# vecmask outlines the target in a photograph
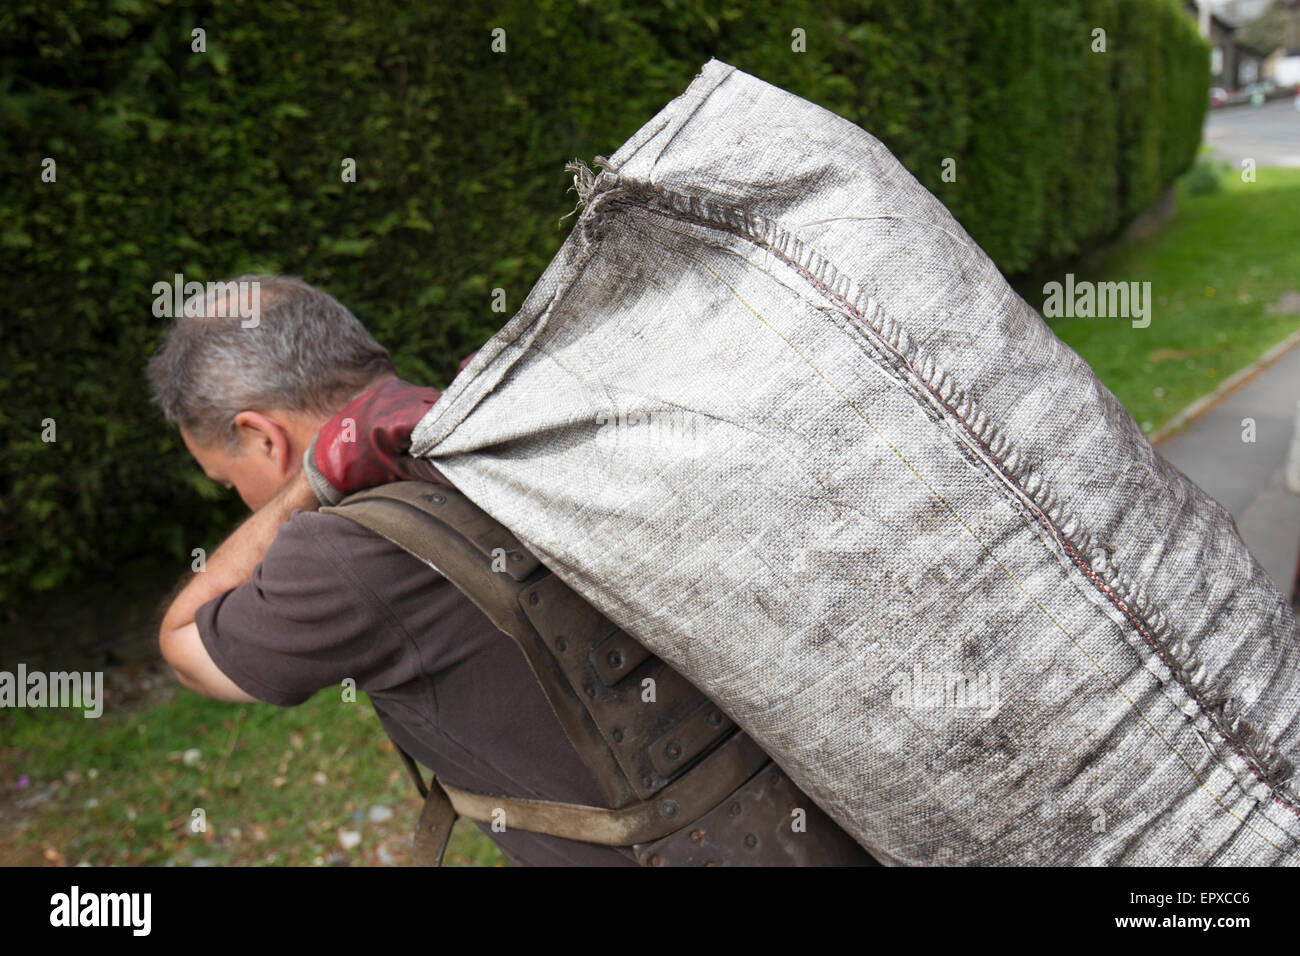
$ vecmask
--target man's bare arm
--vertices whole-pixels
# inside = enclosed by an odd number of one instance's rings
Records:
[[[315,510],[319,503],[304,474],[299,472],[272,499],[236,529],[206,562],[204,571],[193,576],[172,602],[162,620],[159,636],[161,652],[184,686],[217,699],[246,702],[255,700],[230,680],[212,661],[201,641],[194,620],[199,608],[212,599],[246,582],[261,561],[282,523],[288,520],[293,510]]]

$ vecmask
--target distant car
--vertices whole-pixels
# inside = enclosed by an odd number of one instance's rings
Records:
[[[1212,107],[1219,107],[1224,105],[1229,97],[1225,89],[1219,88],[1212,88],[1210,91],[1210,102]]]

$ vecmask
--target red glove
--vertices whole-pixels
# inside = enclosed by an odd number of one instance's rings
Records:
[[[447,483],[430,462],[408,456],[413,428],[442,394],[436,389],[416,386],[394,379],[355,399],[322,427],[304,456],[304,467],[308,481],[322,504],[333,505],[349,495],[364,489],[406,479]]]

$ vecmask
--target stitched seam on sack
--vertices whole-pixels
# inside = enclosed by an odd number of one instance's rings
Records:
[[[864,294],[859,296],[881,322],[882,328],[876,328],[857,306],[831,287],[836,284],[847,285],[833,265],[804,242],[783,229],[773,221],[737,210],[717,207],[707,201],[643,183],[619,181],[616,175],[604,172],[617,185],[600,190],[597,186],[595,200],[588,208],[588,215],[600,207],[613,203],[647,207],[668,215],[738,235],[790,265],[825,296],[855,315],[893,351],[985,452],[1000,474],[1030,502],[1038,519],[1100,592],[1125,615],[1171,671],[1175,680],[1197,705],[1202,714],[1223,739],[1223,744],[1243,761],[1251,774],[1263,784],[1277,802],[1289,812],[1298,817],[1295,801],[1283,785],[1270,779],[1259,756],[1251,752],[1260,745],[1241,744],[1234,738],[1238,735],[1223,728],[1210,710],[1214,708],[1202,701],[1191,685],[1202,667],[1194,658],[1188,663],[1179,662],[1172,650],[1161,645],[1148,631],[1150,626],[1125,604],[1126,599],[1137,606],[1133,597],[1142,595],[1118,570],[1109,566],[1114,580],[1110,582],[1092,568],[1065,536],[1074,533],[1068,529],[1082,530],[1077,518],[1061,521],[1061,503],[1052,490],[1029,468],[1016,469],[1007,463],[1016,457],[1014,451],[988,420],[931,360],[925,364],[925,373],[915,365],[916,346],[897,322],[888,317],[874,300]],[[1193,766],[1154,726],[1130,698],[1129,703],[1148,725],[1185,764],[1198,781],[1203,782]],[[1029,595],[1046,615],[1078,646],[1126,699],[1118,684],[1041,605],[1033,596]],[[932,486],[931,491],[948,507],[973,537],[988,548]],[[928,483],[896,448],[877,432],[929,488]],[[813,271],[814,266],[830,276],[830,284],[823,282]],[[1168,623],[1156,609],[1150,609],[1167,631]],[[1246,825],[1205,787],[1226,812]],[[1010,579],[1024,589],[1010,572],[998,562]],[[1236,703],[1226,698],[1216,706],[1222,707]],[[794,245],[796,255],[789,255],[783,248]],[[853,406],[860,416],[875,430],[863,412]],[[762,322],[767,323],[748,303],[744,303]],[[667,199],[669,208],[664,209],[657,199]],[[1226,769],[1236,778],[1238,772],[1225,765]],[[1248,731],[1254,732],[1245,721],[1239,721]],[[1014,475],[1015,470],[1023,471],[1028,477]],[[1065,527],[1058,531],[1054,522],[1061,522]],[[1280,851],[1285,851],[1251,829]],[[852,406],[852,401],[840,391],[841,396]],[[805,262],[799,261],[797,254],[802,251]],[[697,259],[700,264],[713,271],[707,264]],[[744,302],[733,287],[732,292]],[[718,281],[726,282],[715,272]],[[1034,487],[1028,486],[1032,478]]]
[[[957,451],[988,479],[991,488],[1004,497],[1009,507],[1024,520],[1032,519],[1033,526],[1041,525],[1037,505],[1017,488],[1011,496],[1004,494],[1008,480],[980,443],[964,440],[957,443]],[[898,371],[897,365],[902,363],[902,357],[867,336],[857,336],[857,342],[865,357],[888,374],[892,367],[902,388],[917,397],[923,410],[932,421],[952,426],[951,416],[942,413],[932,400],[926,403],[925,398],[932,398],[922,382],[920,386]],[[1249,792],[1240,779],[1240,775],[1211,751],[1211,759],[1229,775],[1229,791],[1234,789],[1253,804],[1251,811],[1261,808],[1261,798]],[[1184,706],[1170,696],[1170,681],[1151,669],[1147,661],[1140,661],[1142,668],[1154,682],[1151,689],[1161,694],[1176,711],[1182,711]],[[812,307],[826,314],[845,332],[859,332],[856,321],[837,310],[826,310],[820,306]],[[1261,812],[1260,817],[1286,839],[1295,839],[1285,828],[1266,813]],[[1093,600],[1083,590],[1073,576],[1067,574],[1065,579],[1084,600]],[[803,294],[774,275],[768,276],[801,299]],[[1204,730],[1194,722],[1191,726],[1194,733],[1203,738]],[[1239,817],[1238,822],[1250,832],[1256,832]],[[1050,541],[1059,547],[1059,538],[1053,533]],[[725,246],[715,246],[716,251],[731,251]],[[1057,560],[1068,560],[1068,556],[1058,555]],[[1211,741],[1205,741],[1208,748],[1216,745]],[[1221,803],[1220,799],[1211,792],[1216,802]],[[1198,718],[1210,723],[1203,715]],[[1193,774],[1199,785],[1201,779]],[[963,440],[969,436],[958,434]],[[1048,537],[1040,531],[1040,537]]]
[[[1002,563],[978,534],[964,522],[948,500],[940,493],[922,476],[909,459],[872,424],[869,418],[845,395],[836,388],[836,390],[845,400],[891,449],[914,473],[918,479],[927,487],[936,498],[944,504],[958,521],[984,549],[1009,579],[1028,596],[1053,623],[1057,627],[1061,630],[1107,679],[1115,689],[1130,705],[1149,727],[1184,764],[1202,789],[1205,789],[1219,806],[1242,825],[1279,851],[1285,854],[1290,854],[1287,850],[1279,846],[1257,831],[1225,805],[1213,791],[1209,789],[1204,780],[1191,763],[1174,744],[1164,737],[1133,699],[1126,694],[1115,679],[1101,666],[1099,662],[1080,645],[1078,641],[1020,582]],[[816,371],[832,388],[836,387],[810,362],[779,332],[770,326],[762,316],[747,303],[740,294],[715,272],[715,277],[730,289],[742,303],[779,336]],[[1275,822],[1265,816],[1266,820],[1291,840],[1297,839],[1284,830]],[[1230,768],[1225,766],[1236,785],[1240,788],[1240,784],[1236,779],[1237,774]],[[1243,790],[1243,794],[1248,798],[1258,803],[1258,799]],[[694,259],[693,257],[679,249],[670,250]],[[701,260],[695,259],[707,269],[708,265]],[[653,237],[640,233],[646,238],[656,242]],[[1223,760],[1216,758],[1221,765]],[[1284,808],[1290,809],[1283,803]],[[1157,678],[1159,688],[1159,678]]]
[[[1113,569],[1117,582],[1107,581],[1070,541],[1063,527],[1079,523],[1073,516],[1066,517],[1061,503],[1045,480],[1041,482],[1041,501],[1054,501],[1057,506],[1053,515],[1005,465],[1006,447],[998,454],[992,447],[1000,436],[971,402],[970,419],[962,415],[938,392],[938,387],[902,355],[903,362],[945,411],[950,413],[996,469],[1027,500],[1027,504],[1038,520],[1075,564],[1102,594],[1127,618],[1144,641],[1170,670],[1173,676],[1234,754],[1246,763],[1252,775],[1265,785],[1282,806],[1299,817],[1296,797],[1265,767],[1281,757],[1255,753],[1260,744],[1240,739],[1254,730],[1248,723],[1245,735],[1225,729],[1213,713],[1215,706],[1202,699],[1206,692],[1194,690],[1185,675],[1194,675],[1204,667],[1199,660],[1180,661],[1174,651],[1162,643],[1152,624],[1144,619],[1138,601],[1133,600],[1134,587],[1121,577],[1118,568]],[[851,310],[853,305],[791,261],[790,266],[799,271],[828,298],[837,299]],[[1269,742],[1264,742],[1269,749],[1276,751]]]
[[[1009,480],[990,458],[984,446],[977,442],[964,440],[957,443],[957,452],[988,478],[991,489],[1004,497],[1009,507],[1024,520],[1032,520],[1032,525],[1041,525],[1039,510],[1032,500],[1017,489],[1009,497],[1004,493]],[[902,357],[871,337],[858,335],[856,343],[867,359],[889,374],[891,367],[902,388],[917,397],[923,411],[934,422],[952,426],[951,416],[943,414],[929,395],[924,383],[918,384],[899,372],[897,366],[902,363]],[[1211,759],[1229,775],[1229,790],[1235,790],[1252,803],[1252,810],[1261,808],[1261,798],[1249,792],[1240,779],[1240,774],[1211,752]],[[1165,698],[1170,707],[1181,712],[1186,705],[1174,700],[1170,693],[1170,681],[1151,669],[1147,661],[1140,661],[1142,668],[1153,681],[1151,689]],[[816,309],[829,317],[843,331],[850,333],[859,331],[857,322],[840,311],[809,303]],[[1285,828],[1266,813],[1261,812],[1260,817],[1287,840],[1296,839]],[[1085,600],[1093,600],[1080,586],[1073,576],[1067,574],[1065,580]],[[803,294],[775,275],[767,276],[797,297],[803,298]],[[725,245],[709,246],[716,251],[729,253],[744,261],[744,257]],[[1203,738],[1205,730],[1194,722],[1191,726],[1194,733]],[[1059,537],[1051,532],[1051,542],[1059,547]],[[1069,561],[1068,555],[1058,555],[1056,559]],[[1254,832],[1241,818],[1237,820],[1247,829]],[[1214,741],[1206,741],[1207,748],[1215,746]],[[1209,722],[1202,714],[1197,718]],[[1040,532],[1040,537],[1046,539],[1047,535]],[[963,440],[969,436],[958,434]],[[1211,794],[1221,804],[1217,795]],[[1193,775],[1199,784],[1200,778]]]

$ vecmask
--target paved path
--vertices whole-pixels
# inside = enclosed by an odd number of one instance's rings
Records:
[[[1289,597],[1300,544],[1300,496],[1288,493],[1283,480],[1300,400],[1300,347],[1295,347],[1217,404],[1182,431],[1157,444],[1157,450],[1230,511],[1247,546],[1278,585],[1283,595]],[[1255,443],[1243,442],[1243,419],[1255,419]]]

